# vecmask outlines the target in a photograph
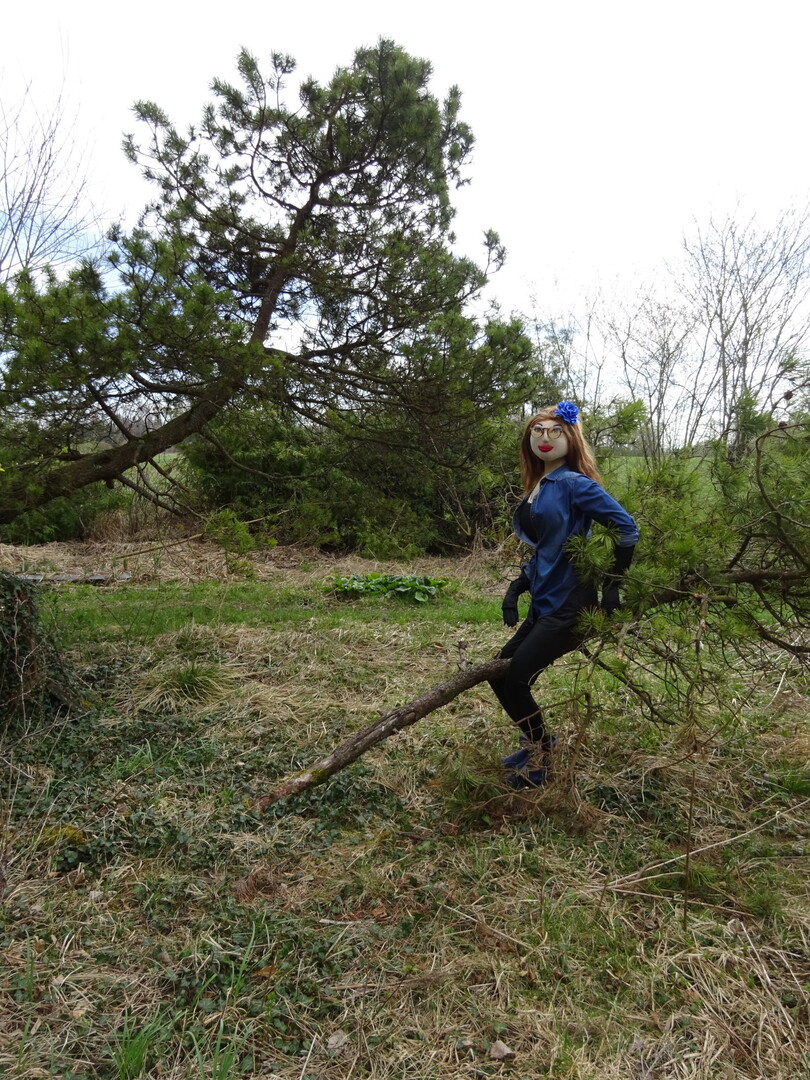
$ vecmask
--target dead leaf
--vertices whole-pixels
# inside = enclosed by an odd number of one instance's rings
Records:
[[[515,1059],[517,1053],[500,1040],[496,1040],[492,1045],[489,1052],[490,1059],[499,1061]]]
[[[350,1040],[348,1035],[343,1030],[338,1030],[331,1035],[327,1040],[326,1047],[329,1052],[336,1054],[345,1049]]]

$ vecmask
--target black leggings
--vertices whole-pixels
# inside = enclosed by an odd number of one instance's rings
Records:
[[[512,658],[505,677],[490,681],[490,685],[507,714],[532,741],[542,742],[546,733],[543,716],[531,693],[531,686],[539,674],[559,657],[575,649],[582,643],[584,636],[576,625],[583,610],[597,604],[596,591],[587,586],[578,586],[559,609],[534,621],[526,619],[500,652],[499,658]]]

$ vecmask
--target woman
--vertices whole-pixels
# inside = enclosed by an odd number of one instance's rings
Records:
[[[598,604],[596,589],[579,578],[564,549],[571,536],[589,534],[592,521],[612,526],[617,536],[614,564],[602,590],[602,608],[609,613],[620,607],[619,586],[623,574],[630,564],[639,533],[633,518],[602,488],[592,452],[583,436],[575,403],[564,401],[533,416],[526,426],[520,448],[521,474],[526,494],[513,516],[513,532],[535,551],[507,592],[503,602],[503,620],[510,628],[518,623],[518,597],[527,590],[532,594],[529,615],[499,655],[512,660],[506,675],[490,683],[503,708],[522,731],[518,751],[504,759],[507,783],[513,788],[534,787],[545,783],[553,737],[547,733],[542,713],[531,693],[531,684],[554,660],[577,647],[583,639],[576,626],[583,610]]]

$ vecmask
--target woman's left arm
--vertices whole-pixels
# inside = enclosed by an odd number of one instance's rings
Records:
[[[589,517],[601,524],[612,526],[618,533],[617,547],[634,547],[640,535],[636,522],[620,503],[607,493],[602,486],[584,475],[580,474],[575,478],[574,491],[574,505]]]
[[[619,588],[625,573],[631,563],[639,534],[638,526],[630,514],[598,484],[589,478],[581,475],[577,478],[574,499],[576,506],[599,524],[612,526],[618,532],[618,539],[614,545],[614,563],[603,584],[602,595],[602,608],[609,614],[621,607]]]

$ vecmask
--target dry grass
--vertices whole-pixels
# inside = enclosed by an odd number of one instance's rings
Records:
[[[807,684],[797,667],[751,680],[756,689],[721,735],[702,740],[678,730],[656,731],[633,714],[625,699],[575,656],[555,666],[544,681],[558,737],[555,783],[537,795],[510,795],[502,788],[498,763],[514,738],[486,688],[476,688],[295,803],[259,817],[253,802],[278,777],[320,756],[344,735],[455,671],[459,639],[473,660],[489,655],[504,637],[494,599],[490,622],[477,620],[476,597],[499,592],[492,566],[468,564],[419,567],[457,582],[454,595],[427,611],[328,601],[271,626],[213,619],[135,640],[92,643],[94,671],[108,648],[110,666],[88,714],[9,738],[0,753],[4,769],[0,847],[3,961],[0,976],[0,1074],[16,1077],[282,1078],[286,1080],[461,1080],[502,1075],[609,1080],[796,1080],[807,1075],[810,909],[807,886]],[[259,603],[295,604],[340,565],[299,555],[296,567],[264,566]],[[514,1059],[499,1063],[488,1056],[497,1039],[515,1051]]]
[[[227,581],[244,576],[228,571],[229,558],[221,545],[194,538],[169,540],[165,542],[105,540],[42,544],[31,546],[0,544],[0,570],[16,573],[79,573],[129,571],[137,582],[171,582]],[[452,572],[455,581],[474,581],[479,584],[485,576],[492,586],[495,559],[489,560],[490,568],[486,570],[480,559],[417,559],[405,564],[382,562],[350,556],[334,558],[294,547],[269,547],[247,554],[242,561],[250,566],[252,576],[261,581],[310,582],[313,569],[323,578],[335,573],[345,575],[375,571],[417,574],[428,573],[439,577]],[[499,567],[494,576],[505,580],[515,568]]]

